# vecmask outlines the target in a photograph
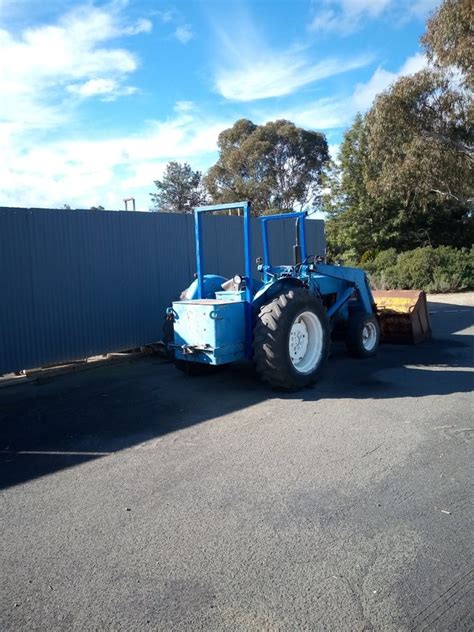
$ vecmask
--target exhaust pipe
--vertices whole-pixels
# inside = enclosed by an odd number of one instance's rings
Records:
[[[301,247],[299,233],[300,226],[300,222],[302,218],[298,217],[295,223],[295,230],[296,234],[295,237],[295,243],[293,247],[293,251],[294,265],[296,266],[302,263],[301,253]]]

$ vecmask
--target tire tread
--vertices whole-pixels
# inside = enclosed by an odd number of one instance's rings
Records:
[[[310,294],[303,288],[291,288],[261,307],[254,330],[254,360],[257,373],[262,381],[274,388],[281,390],[296,390],[317,380],[326,361],[329,351],[329,320],[322,302],[316,297]],[[285,335],[285,325],[289,325],[288,321],[292,316],[294,309],[300,307],[308,306],[317,313],[322,323],[325,341],[322,358],[315,372],[307,376],[296,376],[296,372],[290,369],[287,348],[287,339]]]
[[[371,357],[375,355],[377,351],[380,339],[380,331],[377,319],[375,315],[371,315],[362,313],[353,316],[349,321],[346,337],[346,345],[349,355],[356,358],[362,359]],[[376,324],[378,335],[378,340],[373,350],[367,351],[363,346],[361,337],[364,324],[369,320]]]

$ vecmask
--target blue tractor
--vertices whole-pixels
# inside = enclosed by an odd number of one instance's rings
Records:
[[[244,359],[253,361],[260,378],[273,388],[292,391],[310,385],[320,377],[329,354],[332,333],[336,327],[345,331],[348,350],[353,356],[364,358],[375,354],[379,344],[380,332],[374,299],[364,270],[326,264],[322,258],[307,253],[305,233],[305,212],[297,212],[260,217],[264,258],[256,260],[262,280],[253,279],[251,249],[251,215],[249,201],[195,208],[195,228],[197,271],[196,278],[166,312],[170,331],[168,347],[173,350],[177,367],[191,374]],[[230,209],[243,209],[245,274],[228,279],[216,275],[204,274],[204,259],[202,245],[202,214]],[[268,223],[294,218],[296,226],[296,240],[293,265],[272,265],[269,259]]]

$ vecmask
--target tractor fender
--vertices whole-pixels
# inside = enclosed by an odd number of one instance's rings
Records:
[[[252,305],[257,313],[263,305],[271,300],[275,297],[283,293],[289,289],[296,287],[300,288],[306,285],[299,279],[292,277],[285,278],[281,278],[266,284],[255,294]]]

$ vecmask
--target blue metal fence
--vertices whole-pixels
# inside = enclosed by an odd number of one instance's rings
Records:
[[[47,365],[150,344],[160,339],[165,308],[192,279],[195,269],[194,221],[193,215],[156,213],[8,208],[0,208],[0,374]],[[234,216],[205,216],[203,220],[203,237],[206,249],[205,271],[230,276],[243,272],[242,218]],[[295,223],[285,221],[270,227],[271,256],[274,261],[291,262]],[[324,254],[324,222],[312,220],[307,222],[308,253]],[[263,253],[257,220],[253,220],[253,260]]]

